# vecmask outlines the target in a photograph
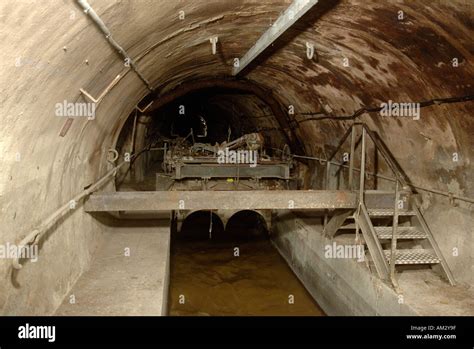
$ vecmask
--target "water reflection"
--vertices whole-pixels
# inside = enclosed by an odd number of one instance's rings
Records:
[[[210,212],[204,212],[200,214],[195,214],[191,221],[185,221],[181,233],[174,235],[171,252],[171,266],[169,312],[172,316],[247,315],[295,315],[320,316],[324,314],[270,242],[265,231],[265,225],[259,224],[258,216],[239,217],[228,223],[225,233],[222,224],[213,225],[212,239],[209,239]]]

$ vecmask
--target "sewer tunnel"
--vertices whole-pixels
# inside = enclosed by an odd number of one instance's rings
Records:
[[[200,309],[187,292],[175,291],[172,271],[188,262],[205,264],[224,252],[228,255],[215,263],[235,262],[234,248],[241,243],[240,256],[247,263],[260,256],[258,246],[279,264],[254,260],[254,268],[285,276],[290,289],[263,287],[254,278],[255,289],[247,288],[249,298],[256,289],[285,305],[285,315],[324,313],[330,315],[472,315],[472,284],[473,122],[472,5],[469,1],[361,2],[349,0],[179,1],[59,1],[52,3],[1,1],[2,66],[0,75],[2,96],[0,196],[2,225],[0,270],[6,281],[0,284],[0,312],[5,315],[56,315],[276,314],[276,308],[238,305],[235,310],[221,298],[211,310]],[[236,269],[223,272],[222,289],[246,277]],[[206,258],[199,258],[198,248],[185,251],[186,237],[195,237]],[[192,303],[192,308],[179,309],[181,295]],[[187,220],[200,211],[202,224]],[[249,232],[265,225],[268,235]],[[87,280],[105,280],[92,289]],[[133,299],[151,299],[141,308]],[[16,257],[7,253],[11,246],[19,251]],[[205,279],[194,290],[203,292]],[[179,283],[184,288],[186,277],[180,276]],[[406,302],[398,304],[401,291]]]

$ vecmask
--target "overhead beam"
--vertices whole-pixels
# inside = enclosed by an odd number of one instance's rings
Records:
[[[310,9],[316,4],[318,3],[318,0],[294,0],[290,6],[284,11],[272,25],[257,41],[239,61],[238,67],[234,67],[232,73],[234,76],[238,74],[244,69],[279,37],[296,22]]]
[[[99,193],[91,195],[85,203],[85,212],[135,211],[159,211],[182,210],[213,210],[230,209],[234,210],[271,209],[325,209],[356,208],[357,196],[356,192],[347,191],[301,190],[259,190],[255,191],[163,191],[119,192]]]

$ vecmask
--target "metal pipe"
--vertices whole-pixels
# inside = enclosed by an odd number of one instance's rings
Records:
[[[84,11],[93,21],[103,33],[110,44],[119,54],[123,56],[126,62],[129,63],[132,68],[149,90],[153,92],[153,88],[151,86],[149,82],[139,70],[136,64],[132,58],[128,54],[113,38],[111,32],[102,20],[86,0],[77,0],[77,3],[82,7]]]
[[[48,231],[56,222],[72,209],[71,204],[74,201],[74,206],[78,202],[99,188],[113,176],[114,176],[121,167],[129,161],[123,161],[108,172],[93,184],[70,200],[50,215],[35,229],[23,238],[18,245],[20,252],[28,245],[37,243],[42,235]],[[13,259],[12,264],[15,269],[21,269],[22,267],[19,261],[21,254],[19,252],[17,258]],[[130,163],[131,162],[142,153],[148,149],[144,149],[142,152],[135,154],[130,157]]]

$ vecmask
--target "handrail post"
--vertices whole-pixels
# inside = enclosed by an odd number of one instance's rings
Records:
[[[390,258],[390,276],[393,286],[398,289],[398,284],[395,278],[396,251],[397,243],[397,232],[398,228],[399,208],[399,195],[400,197],[399,188],[399,182],[397,179],[395,187],[395,196],[394,211],[392,227],[391,253]]]
[[[327,158],[326,164],[326,168],[325,185],[325,190],[329,190],[329,183],[330,169],[331,161],[328,159]],[[325,210],[324,221],[324,229],[325,229],[328,222],[328,210]]]
[[[352,125],[351,138],[350,158],[349,167],[349,180],[348,187],[349,185],[349,190],[353,190],[353,182],[354,156],[353,156],[355,152],[355,126],[354,124]]]
[[[403,188],[408,186],[406,179],[405,179],[392,155],[388,152],[383,142],[380,142],[374,134],[372,130],[370,130],[364,123],[363,126],[373,143],[375,147],[380,153],[389,167],[395,175],[395,179],[399,181],[402,185]]]
[[[359,201],[364,204],[364,198],[365,178],[365,163],[366,137],[366,132],[365,128],[362,128],[361,152],[361,158],[360,175],[359,196]]]
[[[365,129],[366,128],[362,127],[361,144],[361,157],[360,174],[359,195],[359,199],[358,208],[355,214],[357,218],[360,213],[361,206],[364,205],[364,198],[365,176],[365,152],[366,140]],[[355,150],[353,149],[355,137],[355,127],[354,125],[352,130],[351,145],[351,156],[350,160],[351,160],[350,166],[353,166],[353,159],[352,155]],[[357,243],[359,240],[359,228],[358,219],[356,219],[356,233],[355,231],[356,237],[355,239]],[[350,174],[353,172],[351,170]],[[352,187],[349,188],[352,189]]]
[[[326,163],[326,174],[325,179],[326,181],[325,186],[325,190],[329,190],[329,184],[330,168],[331,162],[328,160]]]

